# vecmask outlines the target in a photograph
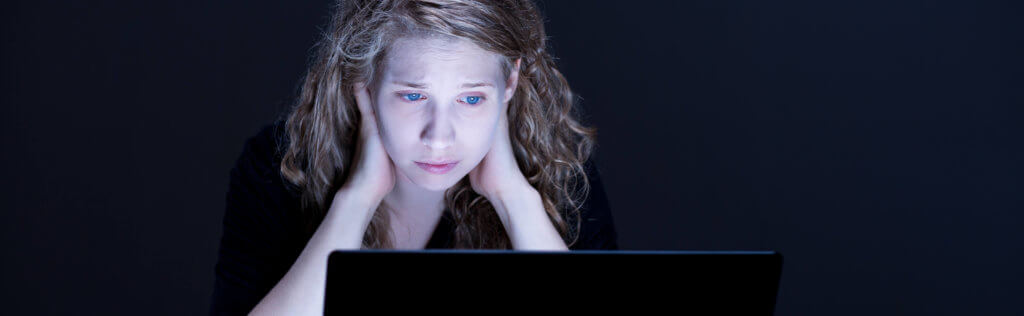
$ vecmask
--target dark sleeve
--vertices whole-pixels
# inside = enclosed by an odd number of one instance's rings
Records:
[[[276,145],[272,125],[262,128],[259,134],[247,140],[241,154],[229,174],[230,180],[226,196],[226,207],[223,219],[223,229],[215,271],[215,280],[210,309],[210,315],[244,315],[249,313],[287,271],[291,263],[281,261],[282,254],[287,253],[286,241],[288,237],[283,214],[287,203],[279,189],[281,178],[274,161]]]
[[[591,158],[584,165],[590,184],[590,190],[581,210],[581,224],[579,240],[569,249],[573,250],[594,250],[598,249],[615,250],[619,249],[614,221],[612,214],[596,162]]]

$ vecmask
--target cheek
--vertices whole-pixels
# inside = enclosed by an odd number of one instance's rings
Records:
[[[482,131],[468,136],[468,139],[464,140],[465,147],[469,153],[471,153],[475,156],[481,156],[486,153],[489,149],[491,144],[490,138],[487,137],[489,133],[482,132]]]
[[[399,116],[394,115],[385,111],[378,111],[378,125],[381,143],[390,156],[397,157],[404,157],[405,148],[411,143],[415,143],[415,133],[409,129],[416,125]]]
[[[496,132],[496,119],[482,119],[476,124],[465,133],[462,142],[468,153],[471,153],[475,156],[484,156],[490,149],[494,143]]]

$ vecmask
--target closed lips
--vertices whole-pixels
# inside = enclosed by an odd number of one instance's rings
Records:
[[[420,162],[415,162],[419,167],[430,173],[439,175],[444,174],[448,172],[453,169],[457,165],[457,161],[454,163],[445,163],[444,164],[442,160],[442,164],[431,164]]]

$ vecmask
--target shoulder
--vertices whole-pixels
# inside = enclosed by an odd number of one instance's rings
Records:
[[[226,203],[225,224],[231,226],[246,226],[255,234],[282,234],[282,229],[292,229],[298,219],[301,195],[301,190],[285,178],[281,172],[281,160],[287,144],[282,121],[278,121],[264,126],[245,141],[243,148],[230,172],[230,177]]]
[[[289,143],[284,120],[280,119],[263,126],[254,134],[248,137],[232,171],[232,176],[258,181],[266,185],[273,185],[288,189],[293,194],[297,191],[295,187],[290,185],[291,183],[284,179],[280,172],[282,159]]]
[[[215,271],[216,279],[210,313],[243,314],[251,309],[283,276],[301,252],[306,241],[297,229],[298,195],[286,188],[287,181],[280,175],[280,162],[286,143],[282,121],[264,126],[246,140],[241,153],[230,173],[230,182],[227,192],[222,234]]]
[[[593,156],[584,163],[584,170],[590,186],[580,211],[580,228],[578,240],[570,249],[576,250],[591,249],[618,249],[618,238],[611,207],[608,200],[598,162]]]
[[[285,143],[287,140],[283,121],[279,120],[272,123],[262,126],[255,134],[248,137],[242,150],[240,160],[248,161],[265,165],[276,164],[280,165],[280,160],[286,148]]]

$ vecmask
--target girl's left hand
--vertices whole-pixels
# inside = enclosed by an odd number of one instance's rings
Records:
[[[532,188],[519,168],[514,155],[510,140],[507,114],[504,110],[499,119],[494,142],[489,151],[478,165],[469,174],[471,185],[474,191],[485,197],[493,203],[496,199],[505,198],[507,194],[516,194]]]

